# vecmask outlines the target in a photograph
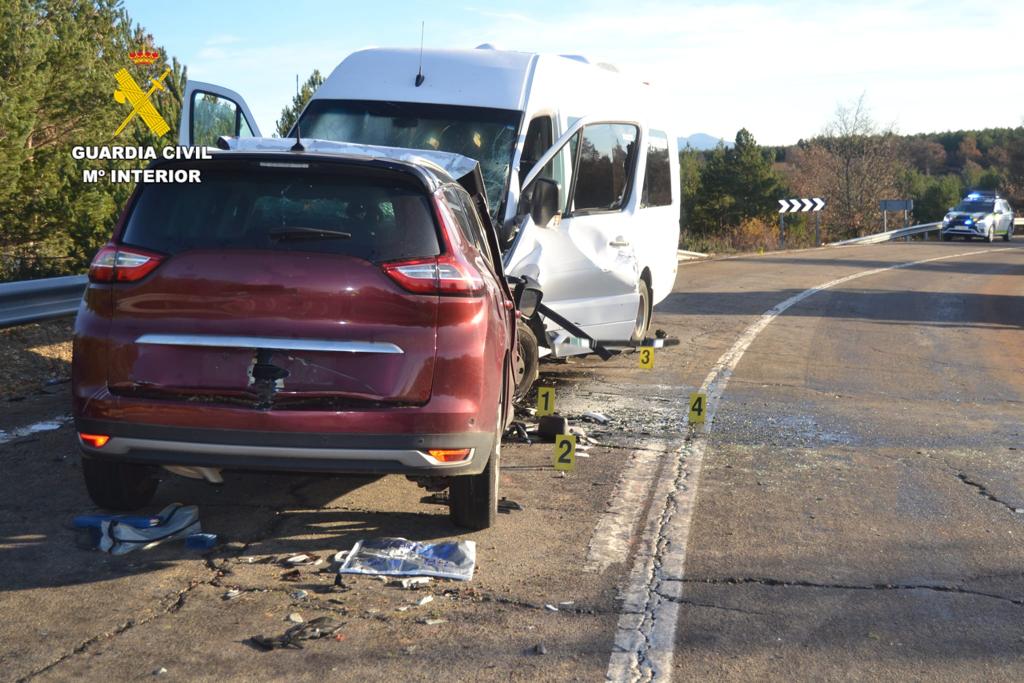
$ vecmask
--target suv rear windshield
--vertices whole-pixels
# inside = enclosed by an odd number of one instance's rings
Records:
[[[169,254],[201,249],[257,249],[343,254],[375,262],[439,255],[440,251],[435,225],[425,189],[397,174],[380,174],[362,169],[358,174],[328,170],[268,168],[255,164],[218,164],[202,166],[201,184],[152,184],[142,187],[122,235],[122,243]]]

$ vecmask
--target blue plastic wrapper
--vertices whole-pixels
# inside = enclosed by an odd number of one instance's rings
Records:
[[[411,541],[403,538],[382,538],[357,541],[338,570],[341,574],[360,574],[394,576],[427,576],[460,580],[471,580],[475,569],[475,542],[463,540],[430,544]]]

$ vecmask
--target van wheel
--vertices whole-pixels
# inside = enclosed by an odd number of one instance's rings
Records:
[[[152,501],[159,483],[155,467],[139,464],[96,459],[82,455],[82,469],[87,490],[93,502],[101,508],[117,511],[130,511],[144,507]]]
[[[527,395],[539,376],[539,346],[537,338],[530,327],[523,320],[517,320],[517,347],[516,352],[519,358],[517,375],[515,379],[516,383],[513,395],[514,401],[520,401]]]
[[[472,530],[485,530],[495,523],[497,516],[498,488],[499,484],[501,440],[503,429],[502,399],[499,399],[498,418],[494,446],[484,470],[479,475],[457,476],[452,478],[449,490],[449,510],[450,518],[455,525]]]
[[[646,336],[650,325],[651,317],[651,292],[649,284],[642,278],[638,284],[638,288],[640,296],[634,330],[631,339],[632,342],[641,342]]]

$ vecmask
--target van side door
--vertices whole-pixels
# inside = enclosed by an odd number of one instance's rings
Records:
[[[639,274],[631,224],[638,204],[636,180],[640,125],[630,121],[580,119],[536,162],[525,178],[523,196],[528,204],[538,182],[557,186],[558,212],[544,225],[537,225],[527,218],[506,258],[506,272],[514,275],[527,275],[538,280],[544,293],[544,304],[571,321],[598,341],[628,341],[634,334],[640,305]],[[554,348],[556,355],[568,355],[573,351]],[[557,333],[560,327],[548,322],[548,331]]]
[[[218,138],[222,136],[243,137],[262,137],[259,129],[244,99],[235,91],[217,85],[190,80],[186,84],[183,100],[179,131],[179,146],[215,146]]]

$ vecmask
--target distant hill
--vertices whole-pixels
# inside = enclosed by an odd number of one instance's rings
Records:
[[[681,150],[688,145],[693,149],[702,151],[714,149],[720,142],[724,143],[726,147],[731,147],[733,143],[727,140],[703,133],[697,133],[684,138],[681,136],[678,140],[678,145]]]

